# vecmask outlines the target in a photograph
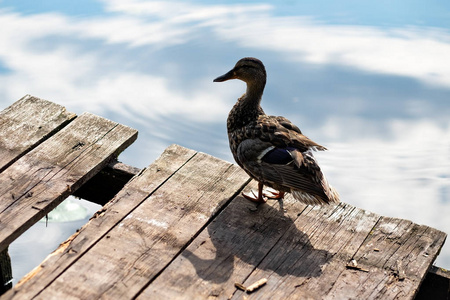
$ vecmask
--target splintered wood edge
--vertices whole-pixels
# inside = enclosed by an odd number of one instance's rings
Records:
[[[126,227],[136,221],[142,220],[142,213],[157,210],[163,214],[156,214],[150,213],[152,220],[165,221],[164,230],[159,225],[157,229],[149,222],[145,222],[139,225],[140,231],[149,239],[145,244],[152,239],[152,250],[146,249],[145,253],[156,250],[146,262],[146,267],[141,271],[134,271],[147,278],[145,282],[139,282],[134,292],[130,292],[125,298],[132,298],[138,295],[144,298],[148,297],[144,293],[170,266],[192,242],[207,226],[221,208],[235,196],[237,183],[241,184],[248,181],[248,176],[238,167],[203,153],[199,153],[190,159],[183,168],[169,179],[174,184],[166,183],[162,188],[162,194],[156,193],[152,200],[144,203],[130,215],[118,227]],[[114,297],[108,294],[112,291],[124,288],[114,283],[112,288],[105,287],[109,291],[102,294],[102,297]],[[169,238],[176,235],[177,239],[174,245],[167,247],[164,236]],[[131,259],[136,265],[140,265],[142,254],[134,253]],[[171,209],[173,203],[182,207],[186,205],[187,209],[182,208],[176,211]],[[120,257],[127,254],[127,249],[120,247]],[[124,232],[114,230],[111,236],[119,237],[118,232]],[[179,224],[190,225],[187,229]],[[183,223],[189,219],[190,223]],[[195,204],[190,207],[188,203]],[[126,284],[131,284],[129,279]],[[77,272],[71,272],[72,276]],[[178,183],[183,183],[179,187]],[[160,219],[161,215],[165,219]],[[102,253],[104,250],[96,253]]]
[[[70,245],[73,240],[78,236],[81,231],[82,230],[79,230],[73,234],[66,240],[59,245],[57,249],[56,249],[52,252],[37,266],[23,277],[19,280],[15,286],[15,288],[19,288],[20,286],[28,281],[38,274],[43,268],[43,264],[48,260],[54,256],[59,255],[65,251]],[[89,222],[83,226],[83,227],[87,225]]]
[[[34,204],[34,212],[27,211],[27,217],[13,226],[11,230],[2,235],[2,239],[0,242],[0,250],[8,245],[46,214],[62,202],[66,198],[96,174],[122,151],[128,147],[137,137],[138,131],[132,128],[90,113],[85,113],[76,119],[78,122],[75,126],[75,133],[82,129],[86,124],[82,123],[87,120],[94,124],[108,125],[102,128],[103,136],[95,137],[88,141],[87,148],[83,150],[82,154],[78,155],[75,160],[69,161],[70,164],[78,160],[90,159],[83,172],[75,176],[70,184],[62,190],[63,187],[58,187],[59,191],[59,196],[57,190],[50,190],[52,199],[48,202],[44,202],[42,206]],[[65,135],[76,138],[76,135],[71,134],[72,129],[67,126],[64,130],[53,136],[52,144],[48,142],[40,145],[40,147],[22,157],[25,162],[30,161],[39,161],[44,153],[43,150],[59,142],[65,143]],[[102,146],[97,146],[97,140],[101,140],[105,138],[108,143],[102,148]],[[95,154],[91,154],[91,149],[95,149],[101,148],[99,155]],[[36,187],[43,190],[43,185],[40,180]],[[26,203],[21,203],[18,207],[25,207]],[[15,166],[19,169],[19,164]],[[12,213],[13,216],[18,213]],[[80,128],[80,124],[84,124]],[[86,155],[84,159],[82,155]],[[66,145],[64,148],[70,146]],[[3,173],[1,174],[7,176]]]
[[[84,230],[93,220],[103,216],[110,205],[114,205],[116,197],[112,199],[96,212],[93,215],[86,224],[85,224],[78,230],[73,234],[66,240],[59,245],[57,249],[52,252],[36,267],[23,277],[20,280],[13,288],[12,290],[18,289],[24,284],[31,280],[43,270],[44,270],[44,264],[49,260],[56,256],[59,256],[65,252],[67,248],[71,246],[72,242],[76,239],[79,234],[83,233]],[[199,152],[186,148],[176,144],[172,144],[164,150],[158,158],[149,165],[150,168],[159,161],[164,160],[166,156],[183,153],[187,156],[189,156],[183,164],[176,169],[173,173],[177,172],[181,168],[193,157]],[[138,179],[149,167],[141,169],[128,183],[129,185],[134,179]],[[103,237],[99,237],[94,244],[98,242]],[[134,171],[138,170],[136,167]],[[104,236],[106,236],[106,232]],[[85,252],[89,250],[83,251]]]

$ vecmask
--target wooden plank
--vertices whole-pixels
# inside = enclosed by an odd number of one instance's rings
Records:
[[[198,153],[135,209],[123,219],[84,255],[39,294],[39,298],[82,298],[130,299],[135,296],[147,285],[166,267],[209,221],[236,193],[236,187],[245,185],[248,181],[248,176],[237,166],[219,160],[203,153]],[[70,287],[65,283],[71,282]]]
[[[67,126],[14,163],[10,167],[0,174],[0,251],[4,250],[12,241],[56,206],[105,166],[110,160],[116,156],[136,139],[138,131],[91,114],[85,113],[76,119]]]
[[[431,264],[436,258],[446,238],[446,234],[436,229],[421,225],[414,224],[410,221],[395,218],[381,217],[371,233],[355,255],[354,259],[360,267],[369,272],[360,272],[348,269],[341,274],[330,292],[336,298],[345,296],[363,299],[413,299]]]
[[[195,151],[175,145],[171,145],[162,153],[160,157],[147,168],[143,169],[141,173],[137,174],[115,197],[91,218],[91,220],[43,261],[41,265],[36,268],[26,276],[10,291],[4,295],[4,299],[30,299],[39,294],[44,287],[48,286],[90,249],[101,239],[106,237],[108,232],[134,210],[177,171],[196,155]],[[108,248],[108,253],[112,250]]]
[[[41,99],[27,95],[1,112],[0,113],[0,173],[22,156],[31,150],[43,141],[66,125],[77,116],[67,111],[63,106]]]
[[[269,206],[261,207],[252,215],[247,201],[239,197],[234,200],[152,284],[137,299],[206,299],[211,297],[241,299],[245,293],[235,288],[234,283],[240,283],[245,287],[263,278],[268,278],[268,283],[257,293],[245,295],[249,299],[395,299],[399,296],[403,299],[412,299],[422,277],[435,258],[445,239],[445,234],[425,226],[416,225],[404,220],[397,220],[411,225],[408,232],[387,222],[385,218],[342,203],[335,207],[305,208],[288,197],[284,207],[286,212],[274,217],[276,209]],[[398,277],[393,263],[402,258],[403,265],[408,271],[405,278]],[[382,239],[392,244],[391,248],[386,245],[378,245],[383,251],[377,251],[372,242]],[[354,259],[358,262],[358,269],[349,269],[348,264]],[[386,228],[392,229],[391,235],[387,235]]]
[[[138,299],[188,299],[227,298],[235,292],[234,282],[243,282],[259,262],[264,258],[286,229],[292,225],[291,217],[295,217],[304,210],[305,206],[297,202],[285,203],[285,208],[288,215],[284,217],[284,211],[280,211],[276,203],[272,201],[265,205],[260,205],[257,210],[254,204],[238,196],[198,236],[161,274],[149,287],[145,289]]]
[[[289,196],[281,206],[275,200],[258,207],[238,195],[247,182],[247,175],[237,167],[204,154],[173,145],[156,162],[136,176],[85,226],[51,255],[16,287],[5,295],[5,299],[115,298],[124,299],[208,299],[212,298],[229,299],[319,299],[381,299],[412,298],[428,268],[444,242],[445,234],[431,228],[414,224],[409,221],[383,217],[343,203],[335,206],[311,207],[300,204]],[[236,282],[247,286],[265,277],[268,283],[254,293],[246,294],[235,287]],[[354,260],[358,263],[355,267],[348,263]]]
[[[306,207],[288,196],[284,202],[284,209],[280,210],[276,201],[269,205],[260,206],[257,211],[252,212],[254,205],[239,196],[233,201],[155,281],[140,295],[139,299],[182,299],[183,297],[195,299],[206,299],[210,297],[242,299],[242,293],[235,288],[235,282],[248,286],[262,278],[269,278],[268,282],[261,292],[253,294],[264,299],[285,299],[301,285],[312,279],[317,278],[321,281],[327,281],[323,277],[323,269],[334,260],[339,260],[345,269],[346,260],[350,259],[377,220],[377,216],[373,214],[366,214],[362,211],[345,204],[320,208]],[[323,282],[321,288],[333,283]],[[346,232],[339,236],[340,231]],[[307,298],[307,293],[301,296]]]
[[[341,202],[335,209],[327,208],[306,209],[295,222],[300,232],[302,232],[309,238],[310,248],[292,244],[293,236],[285,235],[281,243],[277,244],[260,265],[245,281],[243,285],[248,285],[260,278],[268,278],[268,284],[260,291],[265,299],[328,299],[329,293],[341,272],[346,270],[346,266],[365,239],[379,218],[376,214],[370,213]],[[291,270],[307,270],[299,274],[285,274],[278,272],[268,272],[266,265],[280,265]],[[279,255],[280,251],[286,245],[298,250],[302,254],[289,255],[290,261]],[[241,295],[242,291],[236,291],[232,299],[238,299]],[[256,293],[251,295],[250,299],[263,297]]]

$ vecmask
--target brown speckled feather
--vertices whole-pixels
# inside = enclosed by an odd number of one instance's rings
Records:
[[[284,117],[279,116],[275,117],[276,116],[259,115],[259,116],[255,123],[253,136],[260,135],[259,138],[264,141],[270,140],[275,147],[285,147],[289,146],[294,147],[302,151],[306,151],[311,148],[317,150],[326,150],[326,148],[316,143],[301,133],[300,129]]]

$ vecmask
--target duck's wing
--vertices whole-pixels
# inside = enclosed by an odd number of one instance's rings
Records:
[[[318,165],[310,151],[301,153],[296,150],[291,151],[287,150],[292,156],[291,162],[287,164],[279,164],[268,161],[272,155],[271,153],[262,158],[261,165],[261,169],[265,180],[273,184],[278,185],[291,191],[301,191],[312,196],[317,201],[311,201],[309,198],[308,201],[302,201],[308,204],[320,204],[329,203],[330,200],[326,192],[328,185]],[[300,158],[295,156],[301,156]]]
[[[306,199],[304,202],[308,204],[322,204],[332,202],[331,197],[327,196],[329,194],[329,187],[312,153],[312,150],[325,150],[326,148],[316,143],[303,135],[298,127],[284,117],[264,116],[259,118],[255,126],[248,128],[251,138],[246,139],[240,143],[237,153],[238,159],[245,165],[244,168],[258,179],[271,185],[275,188],[279,188],[292,191],[301,191],[313,196],[310,200]]]
[[[264,142],[257,138],[253,139],[247,139],[240,143],[237,153],[238,159],[242,162],[243,168],[259,181],[276,189],[287,191],[301,191],[312,196],[299,200],[308,204],[324,204],[330,202],[325,190],[327,187],[326,181],[319,167],[310,150],[303,153],[292,147],[284,148],[278,148],[269,142]]]
[[[318,144],[302,134],[301,130],[294,124],[284,117],[278,116],[273,116],[262,115],[258,119],[254,128],[256,136],[260,138],[261,140],[271,142],[276,147],[284,148],[287,147],[293,147],[297,149],[301,152],[304,152],[310,149],[315,150],[326,150],[326,148]]]

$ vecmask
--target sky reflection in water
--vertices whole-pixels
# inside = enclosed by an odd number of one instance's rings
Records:
[[[383,215],[404,218],[450,232],[450,57],[449,4],[410,2],[404,5],[383,1],[374,4],[364,1],[359,3],[340,2],[339,9],[322,2],[259,2],[212,4],[208,1],[177,2],[127,1],[83,1],[71,5],[61,1],[0,1],[1,42],[0,57],[0,108],[4,108],[27,93],[56,102],[77,113],[88,111],[139,129],[139,139],[119,157],[125,163],[139,167],[146,167],[170,144],[175,143],[231,161],[225,124],[228,112],[246,87],[242,82],[213,83],[212,79],[232,68],[237,60],[246,56],[258,57],[266,65],[268,80],[262,103],[266,113],[286,116],[298,125],[306,135],[330,150],[316,155],[330,182],[340,192],[342,201]],[[450,246],[446,245],[437,262],[439,266],[450,268]]]

